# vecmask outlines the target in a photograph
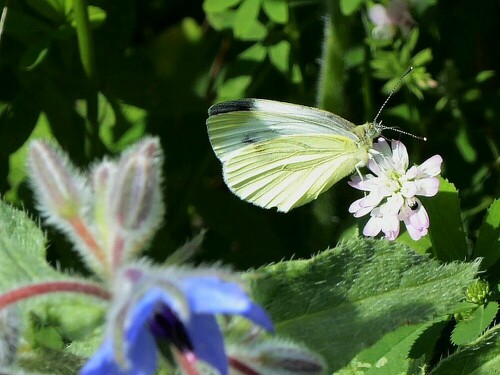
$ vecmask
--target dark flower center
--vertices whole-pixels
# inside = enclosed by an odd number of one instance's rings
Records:
[[[182,353],[193,351],[193,346],[188,336],[185,328],[183,324],[167,305],[162,305],[158,310],[150,321],[150,331],[157,340],[165,340],[172,344]]]

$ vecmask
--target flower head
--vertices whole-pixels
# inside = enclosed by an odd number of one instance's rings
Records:
[[[368,15],[370,19],[375,26],[373,30],[373,35],[375,39],[390,39],[394,37],[397,27],[399,27],[403,33],[407,34],[411,29],[415,23],[409,11],[407,2],[404,0],[391,0],[387,7],[380,4],[376,4],[371,7],[368,12]]]
[[[168,342],[173,354],[181,366],[194,368],[198,359],[210,365],[222,375],[228,374],[228,361],[225,351],[223,337],[216,320],[215,314],[240,315],[269,331],[273,329],[271,321],[263,309],[252,301],[239,284],[214,270],[201,271],[187,270],[172,267],[162,271],[136,266],[124,270],[116,288],[121,288],[122,298],[117,298],[108,316],[108,330],[103,344],[81,371],[82,375],[106,374],[111,375],[139,374],[146,375],[155,373],[158,355],[157,342]]]
[[[375,236],[382,231],[387,239],[394,240],[399,234],[400,221],[403,221],[412,239],[417,240],[428,233],[429,219],[426,211],[421,202],[416,196],[433,196],[437,193],[439,186],[439,176],[442,159],[439,155],[433,156],[419,166],[413,166],[408,169],[409,160],[406,148],[401,142],[393,140],[390,145],[381,137],[373,147],[371,159],[369,160],[368,167],[374,174],[368,174],[362,178],[356,175],[351,178],[350,185],[357,189],[369,192],[366,196],[352,203],[348,210],[356,217],[360,217],[370,213],[370,218],[363,230],[363,234],[367,236]]]

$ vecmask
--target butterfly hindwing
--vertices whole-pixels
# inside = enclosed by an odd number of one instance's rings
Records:
[[[345,137],[334,135],[322,135],[309,134],[285,136],[248,145],[230,154],[224,164],[224,178],[227,185],[236,195],[245,200],[265,208],[277,207],[279,211],[286,212],[296,207],[312,201],[320,194],[344,177],[353,172],[358,163],[365,163],[368,156],[368,152],[358,148],[355,142]]]

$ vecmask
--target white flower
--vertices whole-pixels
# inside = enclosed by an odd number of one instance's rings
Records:
[[[439,155],[433,156],[419,166],[413,166],[408,169],[409,160],[407,150],[403,143],[393,140],[390,146],[384,139],[380,138],[373,148],[368,167],[375,174],[368,174],[362,178],[356,174],[351,178],[350,185],[357,189],[369,192],[366,196],[350,204],[349,211],[356,217],[360,217],[370,213],[370,218],[363,230],[363,235],[374,237],[382,231],[387,239],[394,240],[399,234],[400,221],[404,222],[408,232],[412,239],[417,240],[428,233],[429,219],[426,211],[421,202],[416,196],[433,196],[437,193],[439,186],[439,180],[436,176],[440,174],[442,159]]]
[[[373,5],[368,11],[368,15],[371,21],[375,26],[372,32],[375,39],[389,39],[393,38],[396,32],[398,26],[404,34],[407,34],[415,24],[415,22],[411,16],[407,2],[404,0],[392,0],[386,8],[380,4]]]

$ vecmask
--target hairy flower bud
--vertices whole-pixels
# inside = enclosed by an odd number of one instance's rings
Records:
[[[317,375],[323,373],[326,366],[322,358],[308,349],[295,343],[276,338],[272,338],[261,342],[257,342],[252,345],[229,345],[228,352],[230,357],[231,375],[252,375],[256,374],[261,375]]]
[[[39,208],[46,217],[53,223],[60,224],[59,219],[67,220],[77,216],[80,212],[87,196],[87,192],[85,180],[71,163],[65,154],[54,146],[44,141],[36,140],[31,143],[28,152],[28,156],[27,160],[30,177],[30,181],[38,202]]]
[[[163,204],[161,194],[161,180],[162,154],[158,138],[146,138],[123,155],[117,166],[115,178],[111,187],[110,206],[110,213],[112,217],[121,228],[128,231],[150,233],[157,229],[163,215]]]

